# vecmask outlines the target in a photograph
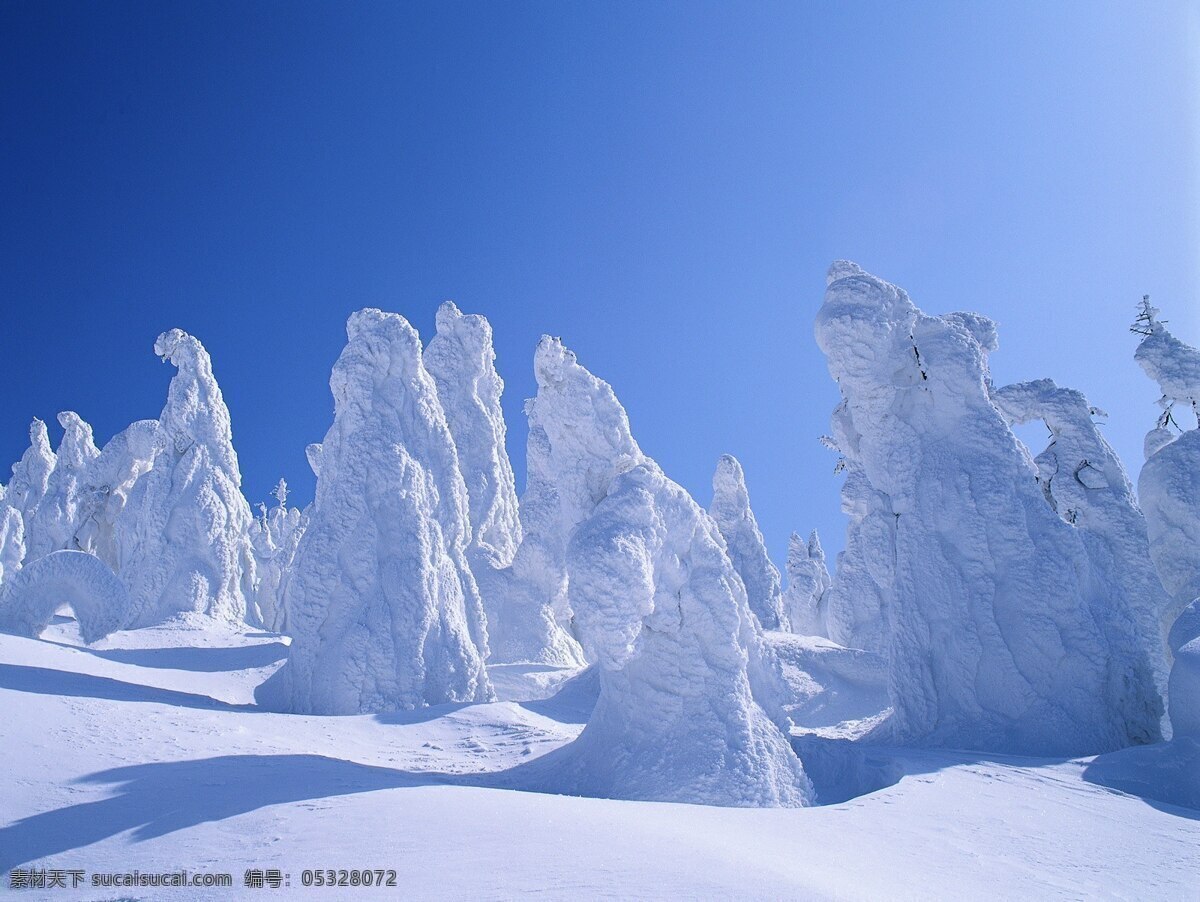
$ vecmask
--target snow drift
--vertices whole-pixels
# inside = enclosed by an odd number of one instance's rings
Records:
[[[261,705],[300,713],[340,714],[405,709],[444,702],[488,700],[492,694],[484,666],[488,642],[482,607],[465,554],[472,537],[468,499],[453,440],[433,380],[423,364],[419,336],[402,316],[369,308],[352,314],[347,323],[348,342],[334,367],[330,382],[335,404],[334,422],[313,458],[318,472],[316,495],[283,592],[293,643],[288,661],[258,692]]]
[[[903,291],[841,261],[831,268],[825,300],[817,318],[816,337],[844,399],[834,415],[836,445],[878,496],[879,510],[870,516],[891,525],[877,533],[870,553],[895,562],[886,597],[890,665],[889,690],[894,712],[887,731],[897,741],[1013,753],[1046,755],[1095,753],[1158,739],[1162,704],[1155,686],[1152,652],[1139,626],[1137,601],[1112,588],[1124,585],[1115,561],[1091,555],[1085,532],[1060,518],[1041,491],[1026,453],[990,398],[986,354],[996,346],[994,324],[975,314],[928,316],[916,308]]]

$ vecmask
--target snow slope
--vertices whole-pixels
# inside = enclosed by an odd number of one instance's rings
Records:
[[[1165,771],[1131,767],[1117,756],[1063,761],[873,748],[856,770],[837,773],[815,745],[805,753],[818,791],[835,798],[857,779],[883,788],[830,806],[799,809],[739,809],[581,798],[495,788],[504,773],[573,739],[587,713],[577,698],[444,706],[411,713],[325,717],[266,713],[249,705],[255,685],[278,666],[286,647],[275,636],[235,631],[194,618],[113,636],[93,647],[80,647],[71,622],[52,625],[42,641],[0,635],[0,743],[5,752],[6,781],[0,817],[0,872],[32,864],[97,872],[189,870],[232,873],[234,889],[19,893],[13,898],[255,899],[270,891],[242,888],[245,869],[278,867],[291,879],[287,898],[505,899],[530,894],[577,898],[1040,898],[1189,898],[1200,878],[1200,811],[1136,796]],[[299,881],[304,868],[396,869],[398,889],[303,890]],[[1157,745],[1129,752],[1160,753]]]

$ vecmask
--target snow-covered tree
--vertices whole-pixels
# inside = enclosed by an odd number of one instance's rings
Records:
[[[846,647],[886,653],[890,638],[887,607],[893,580],[892,542],[895,520],[887,498],[872,486],[862,466],[849,457],[843,457],[840,469],[845,475],[840,494],[841,508],[848,518],[845,548],[837,556],[836,575],[826,596],[823,613],[824,635]],[[835,413],[834,419],[835,433],[845,418]],[[853,439],[844,435],[842,439],[849,445]]]
[[[251,523],[249,535],[256,563],[255,570],[257,581],[254,592],[255,603],[263,626],[275,632],[287,632],[287,617],[283,594],[284,578],[291,568],[299,542],[307,523],[305,514],[297,508],[288,508],[286,503],[289,493],[285,479],[281,478],[272,493],[278,504],[270,511],[265,504],[258,505],[262,515]]]
[[[713,478],[713,496],[708,512],[715,522],[726,543],[729,557],[745,586],[751,610],[758,618],[764,629],[785,630],[789,628],[786,614],[783,608],[780,574],[769,558],[763,536],[752,511],[742,465],[733,455],[725,454],[720,457]]]
[[[801,635],[826,636],[825,607],[832,581],[817,531],[813,529],[807,541],[794,532],[790,535],[786,569],[789,584],[783,595],[783,603],[793,632]]]
[[[537,424],[545,431],[548,468],[557,491],[559,523],[568,538],[564,564],[569,603],[577,633],[600,672],[600,696],[593,714],[579,739],[544,761],[546,785],[558,791],[597,796],[743,806],[805,805],[811,798],[810,785],[780,726],[777,674],[763,644],[759,624],[751,614],[743,582],[734,570],[715,522],[681,487],[669,480],[633,441],[625,412],[608,385],[588,372],[557,339],[543,338],[537,353],[539,392],[534,408]]]
[[[894,711],[888,730],[894,740],[1002,752],[1051,755],[1094,753],[1158,739],[1162,708],[1149,651],[1138,622],[1137,601],[1111,588],[1121,582],[1115,562],[1092,555],[1085,532],[1062,520],[1046,501],[1026,452],[990,398],[987,352],[995,347],[995,326],[979,315],[928,316],[915,307],[903,291],[843,261],[831,269],[824,304],[817,318],[816,337],[845,401],[835,414],[838,448],[860,469],[893,523],[874,553],[893,560],[886,600],[890,666],[889,689]]]
[[[57,416],[64,433],[54,458],[54,466],[48,477],[44,494],[26,527],[27,558],[32,561],[56,550],[76,550],[75,533],[81,523],[84,485],[88,468],[99,453],[93,441],[92,428],[74,412],[64,411]]]
[[[0,630],[35,638],[51,621],[58,608],[65,603],[73,609],[83,640],[91,644],[123,626],[128,617],[129,598],[125,587],[108,566],[93,555],[81,551],[59,550],[33,560],[0,585]]]
[[[309,453],[318,473],[315,499],[283,589],[288,629],[293,641],[288,661],[259,691],[260,704],[301,713],[341,714],[403,709],[446,702],[488,700],[492,695],[485,668],[487,637],[481,601],[465,555],[471,536],[468,499],[455,448],[433,378],[423,365],[420,338],[409,323],[397,314],[369,308],[350,315],[347,325],[348,342],[334,367],[330,382],[335,404],[334,422],[317,452]]]
[[[27,525],[31,522],[39,504],[46,492],[50,475],[55,465],[55,456],[50,444],[46,424],[35,417],[30,424],[30,445],[17,463],[13,465],[11,478],[6,488],[3,504],[20,512],[23,522]]]

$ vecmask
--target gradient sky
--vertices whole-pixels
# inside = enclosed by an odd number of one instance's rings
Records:
[[[428,338],[437,305],[446,298],[493,321],[518,482],[523,484],[525,427],[521,401],[533,392],[532,353],[540,333],[560,334],[588,368],[613,384],[642,447],[706,506],[719,453],[742,458],[758,518],[780,565],[789,531],[819,527],[831,551],[844,542],[833,455],[818,444],[838,396],[811,333],[829,261],[843,256],[904,287],[927,312],[974,309],[999,320],[1001,347],[992,360],[997,383],[1046,376],[1080,389],[1112,415],[1105,431],[1135,476],[1157,392],[1132,361],[1134,303],[1148,291],[1182,338],[1200,343],[1200,16],[1190,3],[330,3],[4,3],[0,2],[0,348],[0,470],[23,453],[28,423],[72,408],[94,424],[100,444],[133,420],[158,415],[172,369],[153,357],[154,336],[177,325],[204,341],[230,408],[247,496],[257,502],[283,474],[306,503],[314,486],[302,449],[323,436],[333,415],[327,380],[351,310],[370,305],[401,312]]]

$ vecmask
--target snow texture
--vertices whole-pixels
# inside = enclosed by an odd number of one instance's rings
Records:
[[[0,587],[20,569],[25,553],[23,520],[20,513],[17,509],[0,504]]]
[[[1175,623],[1169,635],[1169,644],[1174,657],[1170,675],[1168,699],[1170,719],[1173,731],[1173,738],[1188,737],[1194,740],[1200,740],[1200,596],[1186,607]]]
[[[403,316],[367,308],[351,315],[347,324],[348,342],[333,369],[330,383],[335,403],[334,421],[320,447],[316,495],[283,592],[292,645],[289,661],[258,692],[261,705],[300,713],[341,714],[407,709],[431,704],[488,700],[492,693],[485,669],[487,634],[481,602],[465,555],[471,536],[468,500],[455,448],[432,376],[423,366],[419,336]]]
[[[47,489],[50,477],[55,465],[55,456],[50,444],[46,424],[35,417],[30,426],[30,445],[21,458],[12,468],[12,475],[5,491],[3,504],[19,512],[25,525],[30,523]]]
[[[843,458],[845,477],[840,494],[842,511],[849,517],[844,550],[838,554],[835,578],[828,592],[824,610],[824,634],[842,646],[886,653],[890,639],[887,606],[893,580],[892,533],[895,521],[887,497],[873,487],[861,465],[848,458]],[[834,414],[835,438],[842,430],[843,416]],[[853,435],[841,435],[840,440],[847,448],[854,440]]]
[[[34,638],[49,624],[60,606],[69,605],[74,612],[84,641],[89,643],[97,641],[122,626],[128,614],[129,598],[124,586],[108,566],[94,556],[80,551],[60,550],[34,560],[23,567],[0,588],[0,630]]]
[[[814,528],[806,542],[796,532],[790,535],[786,567],[788,586],[783,595],[783,604],[792,632],[809,636],[826,636],[825,616],[832,580],[826,565],[826,558],[817,532]]]
[[[600,673],[600,695],[589,723],[576,741],[540,765],[548,772],[544,786],[552,791],[610,798],[676,801],[733,806],[798,806],[811,802],[811,787],[782,730],[781,689],[748,601],[714,520],[652,461],[642,455],[630,433],[627,416],[609,386],[589,373],[558,340],[544,338],[537,352],[538,395],[533,411],[548,440],[548,460],[559,495],[559,523],[569,537],[564,561],[574,626]]]
[[[283,595],[283,582],[293,563],[298,545],[307,524],[307,519],[300,509],[287,507],[287,483],[281,479],[274,492],[277,503],[269,512],[265,504],[260,505],[261,514],[250,526],[250,539],[256,563],[255,571],[257,578],[254,595],[262,626],[274,632],[287,633],[287,618]]]
[[[109,539],[121,558],[118,573],[131,595],[130,627],[158,623],[180,612],[198,612],[234,623],[257,618],[247,607],[254,585],[254,562],[248,538],[252,515],[240,488],[241,478],[231,436],[230,418],[206,350],[197,339],[175,328],[157,337],[154,352],[177,367],[156,429],[135,423],[112,449],[114,457],[100,468],[127,479],[144,467],[148,444],[154,449],[150,468],[136,477],[129,496],[104,529],[88,528],[101,533],[111,528]]]
[[[81,486],[87,467],[100,454],[94,443],[91,427],[74,412],[66,411],[57,416],[64,433],[54,458],[54,465],[47,480],[45,492],[26,526],[27,559],[35,560],[57,550],[76,550],[74,536],[81,519]]]
[[[789,629],[787,617],[783,609],[780,574],[769,558],[763,536],[752,511],[742,465],[733,455],[725,454],[720,457],[713,479],[713,497],[708,511],[726,542],[728,555],[745,586],[750,606],[765,630]]]
[[[900,742],[1041,755],[1095,753],[1159,739],[1162,703],[1155,686],[1152,656],[1139,625],[1137,602],[1113,588],[1123,583],[1114,563],[1094,554],[1087,532],[1063,521],[1047,502],[1025,451],[990,398],[986,354],[996,346],[994,325],[976,314],[930,317],[916,308],[903,291],[845,262],[834,264],[816,326],[816,337],[844,399],[834,416],[838,448],[858,467],[892,521],[887,542],[870,550],[893,560],[893,575],[886,601],[889,636],[889,692],[894,710],[886,733]]]

